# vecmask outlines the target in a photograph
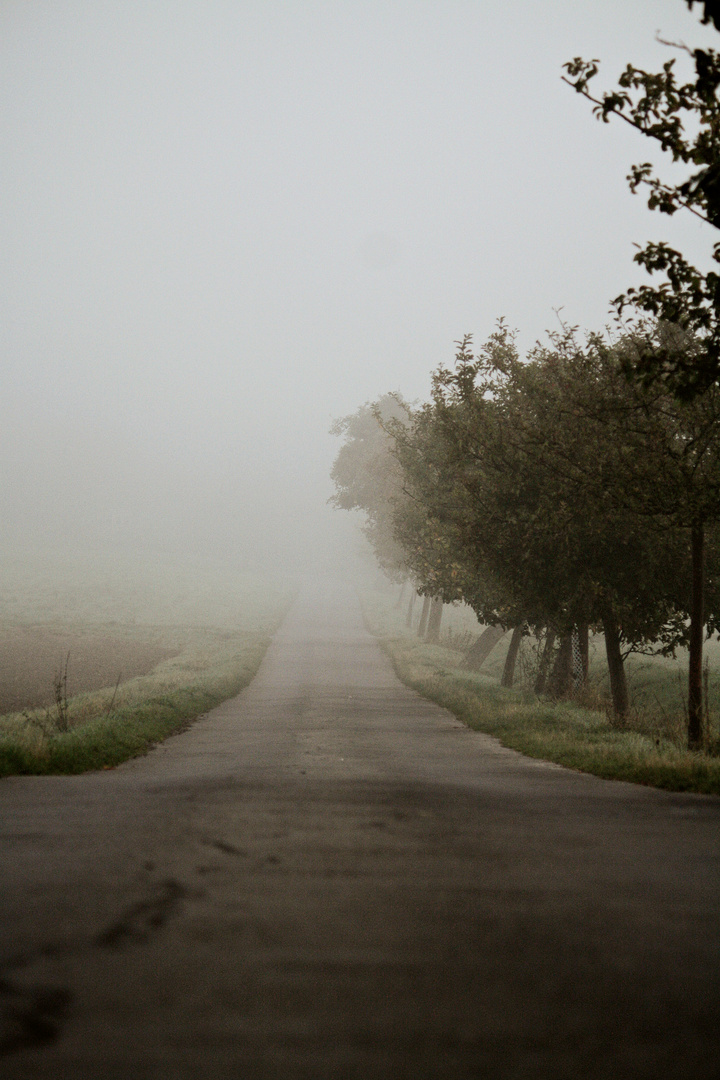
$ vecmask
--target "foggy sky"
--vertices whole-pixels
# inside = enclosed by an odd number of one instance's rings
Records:
[[[327,431],[331,420],[390,390],[424,398],[432,368],[452,360],[455,340],[470,331],[479,343],[504,315],[526,348],[556,323],[555,308],[571,323],[598,330],[608,321],[609,299],[643,276],[632,264],[633,244],[664,238],[702,261],[714,239],[689,215],[669,219],[649,212],[624,182],[632,162],[663,159],[623,124],[599,125],[587,104],[560,81],[561,63],[577,55],[601,58],[607,87],[628,61],[656,69],[673,54],[655,36],[720,46],[719,36],[678,0],[338,0],[3,0],[0,4],[0,191],[2,344],[0,550],[121,545],[224,555],[254,551],[282,559],[295,544],[319,543],[313,523],[330,519],[328,471],[337,447]]]

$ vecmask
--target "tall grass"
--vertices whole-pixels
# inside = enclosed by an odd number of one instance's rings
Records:
[[[115,765],[148,749],[222,701],[237,694],[254,677],[271,638],[260,634],[203,631],[187,633],[189,639],[180,654],[160,664],[148,675],[131,680],[118,687],[76,696],[67,702],[67,731],[57,724],[53,730],[52,715],[48,710],[31,710],[0,717],[0,776],[12,774],[76,773]]]
[[[0,776],[15,774],[75,773],[117,765],[183,728],[206,711],[239,692],[251,681],[259,666],[273,634],[293,600],[294,590],[290,583],[269,582],[244,575],[224,583],[221,579],[191,583],[165,580],[156,583],[154,608],[146,591],[114,582],[112,589],[84,588],[80,582],[56,590],[46,582],[36,583],[24,608],[13,581],[5,589],[12,597],[2,613],[25,625],[50,617],[55,627],[73,588],[73,629],[132,637],[174,652],[146,675],[67,699],[62,692],[50,708],[25,710],[0,717]],[[170,625],[170,618],[179,614],[198,618],[200,625]],[[160,614],[159,626],[138,622],[137,614]],[[109,611],[128,620],[107,622]]]

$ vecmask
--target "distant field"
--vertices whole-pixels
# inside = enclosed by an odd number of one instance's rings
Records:
[[[276,629],[293,599],[293,584],[204,567],[187,570],[157,564],[134,573],[126,566],[73,563],[37,566],[0,559],[0,671],[0,776],[14,773],[75,772],[117,764],[186,725],[198,715],[241,690],[252,678]]]
[[[470,726],[498,737],[503,744],[527,754],[609,778],[622,779],[672,789],[720,794],[720,757],[716,756],[720,742],[720,649],[717,642],[708,643],[711,706],[707,753],[691,753],[685,749],[686,654],[673,661],[657,657],[631,656],[626,663],[633,696],[629,728],[619,731],[609,723],[609,689],[601,636],[592,641],[590,684],[581,702],[556,703],[536,698],[531,689],[537,657],[533,638],[524,641],[515,689],[503,690],[499,684],[510,636],[501,641],[477,674],[461,668],[466,651],[480,630],[472,612],[465,607],[446,607],[440,645],[427,645],[406,628],[404,613],[389,590],[367,590],[361,595],[367,626],[380,639],[402,680],[423,694],[449,709]]]
[[[228,629],[257,629],[273,625],[273,601],[293,587],[291,580],[244,571],[241,563],[222,566],[200,560],[179,565],[176,560],[156,557],[109,557],[58,559],[0,556],[0,624],[98,624],[200,626]]]
[[[52,705],[55,700],[54,686],[57,678],[67,676],[66,692],[69,697],[103,688],[150,672],[162,661],[175,654],[178,649],[156,634],[153,642],[153,632],[144,628],[124,628],[115,624],[110,627],[54,624],[46,625],[10,625],[0,626],[0,715],[25,709]]]

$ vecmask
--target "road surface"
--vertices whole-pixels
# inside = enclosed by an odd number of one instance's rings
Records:
[[[666,793],[589,777],[507,751],[404,687],[362,624],[354,596],[339,590],[298,600],[250,687],[147,755],[115,770],[77,777],[11,778],[0,782],[0,1008],[3,1018],[0,1075],[8,1080],[450,1080],[457,1078],[715,1080],[720,1074],[720,799]]]

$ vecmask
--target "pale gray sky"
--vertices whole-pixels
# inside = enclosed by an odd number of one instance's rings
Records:
[[[410,398],[427,396],[430,370],[453,359],[453,341],[469,330],[481,341],[502,314],[518,331],[524,348],[555,323],[555,307],[571,322],[597,330],[608,320],[608,300],[640,276],[632,266],[633,242],[667,238],[701,259],[713,240],[693,218],[652,215],[624,182],[631,163],[653,157],[653,147],[621,124],[599,125],[584,102],[560,81],[562,62],[576,55],[601,58],[608,86],[628,61],[657,68],[672,54],[654,35],[720,46],[719,36],[675,0],[212,0],[0,0],[0,189],[2,346],[0,540],[6,550],[43,540],[58,545],[114,540],[220,551],[249,545],[278,551],[311,528],[295,514],[322,515],[335,444],[326,432],[332,419],[393,388]]]

